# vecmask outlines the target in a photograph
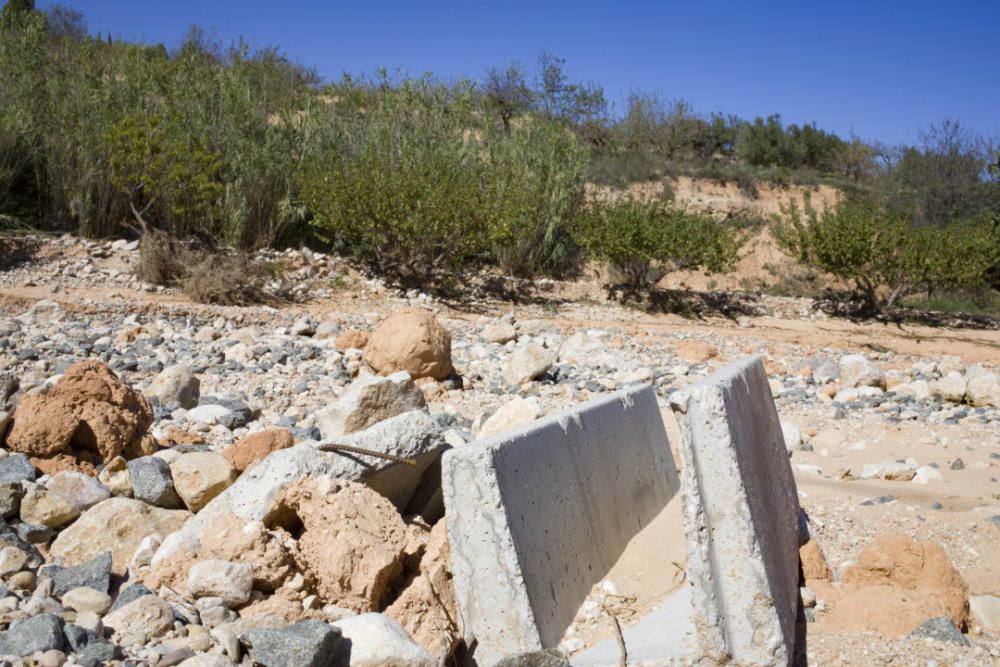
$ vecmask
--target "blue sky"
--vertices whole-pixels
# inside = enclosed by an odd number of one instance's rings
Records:
[[[572,2],[368,2],[188,0],[65,0],[61,3],[83,12],[91,31],[126,39],[175,45],[193,23],[227,43],[242,36],[255,45],[277,45],[295,61],[316,67],[325,78],[336,79],[344,72],[371,73],[381,66],[417,75],[429,71],[444,78],[482,75],[488,67],[516,60],[532,68],[540,51],[547,50],[566,59],[570,77],[603,84],[608,98],[619,103],[629,91],[644,90],[689,100],[699,112],[722,111],[750,118],[779,111],[787,122],[815,122],[824,129],[893,143],[911,141],[928,125],[948,117],[982,133],[1000,136],[1000,0],[909,0],[765,1],[707,0],[600,3],[583,0]]]

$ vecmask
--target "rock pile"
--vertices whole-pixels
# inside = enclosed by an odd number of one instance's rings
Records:
[[[460,643],[444,521],[429,525],[418,515],[440,498],[440,475],[430,471],[446,445],[441,428],[407,371],[359,378],[315,420],[322,433],[356,449],[339,453],[283,427],[254,431],[232,444],[214,447],[180,425],[214,424],[233,432],[255,419],[255,411],[239,398],[200,394],[201,376],[189,365],[167,366],[146,386],[149,401],[99,360],[71,363],[58,377],[20,393],[17,379],[7,375],[1,387],[14,415],[5,418],[0,464],[0,576],[4,581],[0,610],[10,627],[0,634],[0,654],[48,665],[79,664],[232,665],[246,660],[265,665],[331,665],[436,664],[455,653]],[[441,377],[452,372],[450,357],[432,358],[411,345],[414,361],[398,354],[392,363]],[[439,346],[434,354],[450,356],[450,339],[435,320],[409,313]],[[169,429],[156,422],[181,416]]]

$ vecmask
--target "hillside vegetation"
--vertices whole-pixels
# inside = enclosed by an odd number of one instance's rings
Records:
[[[0,20],[0,225],[104,237],[156,230],[168,238],[196,238],[204,246],[243,250],[302,243],[335,250],[403,286],[454,286],[468,273],[490,266],[517,276],[573,276],[588,259],[610,263],[629,296],[645,292],[668,270],[726,271],[737,263],[749,229],[763,221],[743,209],[722,216],[679,204],[668,184],[690,177],[734,185],[751,200],[764,188],[792,185],[836,187],[843,193],[835,206],[820,212],[807,201],[784,205],[772,230],[782,250],[796,260],[845,281],[868,311],[889,306],[917,293],[928,301],[957,290],[970,299],[988,300],[1000,282],[1000,194],[994,146],[948,121],[926,131],[915,146],[886,146],[838,136],[813,125],[785,124],[778,115],[747,120],[724,114],[698,115],[687,102],[638,93],[625,100],[622,114],[612,114],[600,85],[570,81],[560,58],[543,52],[533,75],[517,64],[492,69],[476,80],[407,79],[385,73],[326,82],[274,49],[253,50],[243,42],[224,49],[195,28],[178,47],[120,42],[89,33],[80,14],[66,8],[37,11],[30,0],[11,0]],[[654,183],[655,198],[622,194]]]

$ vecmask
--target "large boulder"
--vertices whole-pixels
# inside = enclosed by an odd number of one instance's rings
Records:
[[[837,631],[873,631],[892,636],[901,636],[911,633],[927,619],[941,616],[948,617],[958,628],[964,625],[968,610],[968,586],[951,563],[942,547],[934,541],[915,542],[905,535],[885,535],[878,538],[860,553],[857,564],[844,572],[842,591],[823,621]]]
[[[124,383],[103,363],[92,359],[74,363],[47,393],[30,394],[22,398],[14,415],[14,423],[7,438],[8,449],[36,457],[49,458],[71,450],[91,453],[106,462],[119,455],[131,458],[153,451],[155,444],[147,431],[153,420],[152,410],[147,400]]]
[[[426,408],[426,402],[423,394],[415,385],[409,373],[401,371],[387,377],[375,376],[368,376],[355,380],[335,404],[316,413],[315,423],[324,439],[333,439],[349,433],[363,430],[376,423],[411,410],[421,410]]]
[[[194,598],[207,597],[220,597],[227,607],[238,607],[249,601],[253,584],[253,569],[250,564],[214,559],[198,561],[189,569],[187,590]]]
[[[223,455],[213,452],[190,452],[181,455],[172,461],[169,466],[174,488],[179,497],[192,512],[198,512],[214,498],[231,485],[237,478],[236,470]]]
[[[426,537],[426,544],[420,559],[419,572],[410,584],[383,613],[400,623],[416,642],[442,662],[446,662],[461,640],[461,630],[454,620],[460,618],[455,597],[450,561],[450,547],[447,539],[446,522],[440,520]]]
[[[174,629],[174,612],[169,603],[155,595],[144,595],[110,612],[103,620],[104,625],[118,635],[122,644],[131,643],[143,643],[162,636]]]
[[[516,386],[537,379],[548,371],[554,360],[554,356],[551,352],[533,344],[529,344],[517,348],[507,361],[504,371],[504,377],[508,384]]]
[[[414,379],[428,377],[442,381],[454,372],[451,356],[451,335],[430,312],[417,309],[404,309],[381,322],[371,336],[365,349],[365,359],[378,373],[390,373],[407,370]]]
[[[382,614],[370,613],[346,618],[332,624],[341,631],[344,641],[338,647],[336,664],[348,664],[352,667],[436,667],[439,663],[431,654],[417,644],[397,622]]]
[[[336,661],[337,649],[340,645],[341,634],[339,629],[318,620],[305,620],[283,628],[253,628],[240,635],[239,640],[248,647],[253,664],[265,667],[333,667],[349,664]]]
[[[970,405],[975,406],[989,406],[1000,407],[1000,377],[996,373],[988,372],[979,372],[968,379],[966,395]]]
[[[940,396],[943,400],[954,403],[962,403],[965,398],[968,383],[965,376],[955,371],[951,371],[945,376],[931,383],[931,390],[934,396]]]
[[[539,418],[542,414],[542,409],[538,399],[534,397],[526,398],[517,396],[503,405],[483,423],[477,435],[480,440],[511,429]]]
[[[135,499],[115,497],[99,503],[83,513],[77,521],[60,533],[51,546],[51,556],[62,558],[65,565],[76,565],[92,559],[103,551],[110,550],[112,554],[112,571],[119,575],[124,574],[133,555],[143,538],[155,534],[165,535],[178,530],[191,515],[183,510],[169,510],[156,508]]]

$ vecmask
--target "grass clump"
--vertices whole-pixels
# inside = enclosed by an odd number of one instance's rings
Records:
[[[231,306],[250,305],[264,301],[263,283],[266,277],[264,271],[243,252],[216,248],[205,240],[192,239],[181,241],[155,229],[146,229],[140,242],[140,256],[134,273],[144,282],[179,289],[192,300],[201,303]]]

